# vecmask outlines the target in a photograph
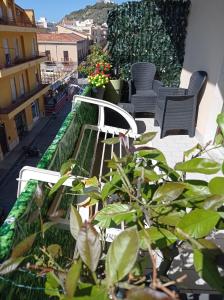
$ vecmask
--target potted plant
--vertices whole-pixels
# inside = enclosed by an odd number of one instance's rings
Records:
[[[92,93],[94,97],[101,99],[103,99],[105,88],[105,87],[109,82],[111,65],[108,63],[102,62],[96,64],[94,72],[90,75],[88,77],[88,81],[89,83],[92,87]]]

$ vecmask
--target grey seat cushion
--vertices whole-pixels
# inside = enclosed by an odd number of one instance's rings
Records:
[[[137,93],[132,95],[133,98],[140,97],[151,97],[149,98],[153,97],[157,97],[157,94],[152,90],[140,90],[136,92]]]

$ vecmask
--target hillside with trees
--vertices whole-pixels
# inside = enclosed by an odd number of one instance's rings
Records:
[[[83,21],[81,20],[89,19],[93,19],[95,24],[101,24],[106,22],[107,20],[107,16],[108,12],[116,6],[116,4],[110,3],[104,4],[106,3],[97,3],[94,5],[89,5],[82,9],[75,11],[72,12],[64,17],[64,20],[74,20],[72,19]]]

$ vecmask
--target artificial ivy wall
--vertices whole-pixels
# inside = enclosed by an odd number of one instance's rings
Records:
[[[187,23],[190,5],[190,0],[145,0],[137,2],[128,2],[118,6],[108,13],[108,33],[109,51],[111,55],[113,65],[117,67],[121,74],[125,79],[130,78],[130,66],[135,62],[153,62],[157,68],[157,77],[167,85],[179,85],[179,80],[184,58],[185,43]]]

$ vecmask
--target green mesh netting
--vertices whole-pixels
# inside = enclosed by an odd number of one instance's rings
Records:
[[[91,124],[95,124],[97,119],[96,107],[86,103],[81,102],[76,104],[73,108],[74,112],[71,112],[67,117],[57,135],[37,166],[40,168],[49,169],[58,171],[63,162],[74,156],[74,151],[80,132],[81,126],[86,123]],[[37,208],[34,199],[37,183],[33,181],[28,183],[25,190],[17,200],[8,217],[0,229],[0,259],[2,260],[8,257],[14,245],[29,235],[40,230],[40,223],[36,214]],[[38,299],[50,299],[45,295],[44,288],[45,278],[36,276],[36,274],[20,269],[4,277],[0,277],[0,298],[10,300],[19,299],[17,300]],[[42,239],[40,234],[36,239],[32,249],[32,254],[40,255],[40,247],[44,245],[47,246],[51,244],[61,244],[64,257],[72,257],[74,249],[74,241],[71,237],[70,232],[53,226],[46,233],[44,240]],[[75,201],[74,196],[67,194],[68,188],[64,188],[64,192],[58,209],[66,211],[70,205]],[[93,135],[91,139],[86,158],[83,165],[86,170],[90,169],[91,160],[94,147],[95,136]],[[43,219],[53,199],[47,196],[49,189],[44,186],[44,192],[46,195],[43,207],[41,209]],[[88,95],[90,90],[88,87],[82,95]],[[84,136],[83,145],[87,142],[88,136]],[[80,155],[77,159],[80,164],[82,163],[82,158]],[[29,262],[34,262],[29,259]]]

